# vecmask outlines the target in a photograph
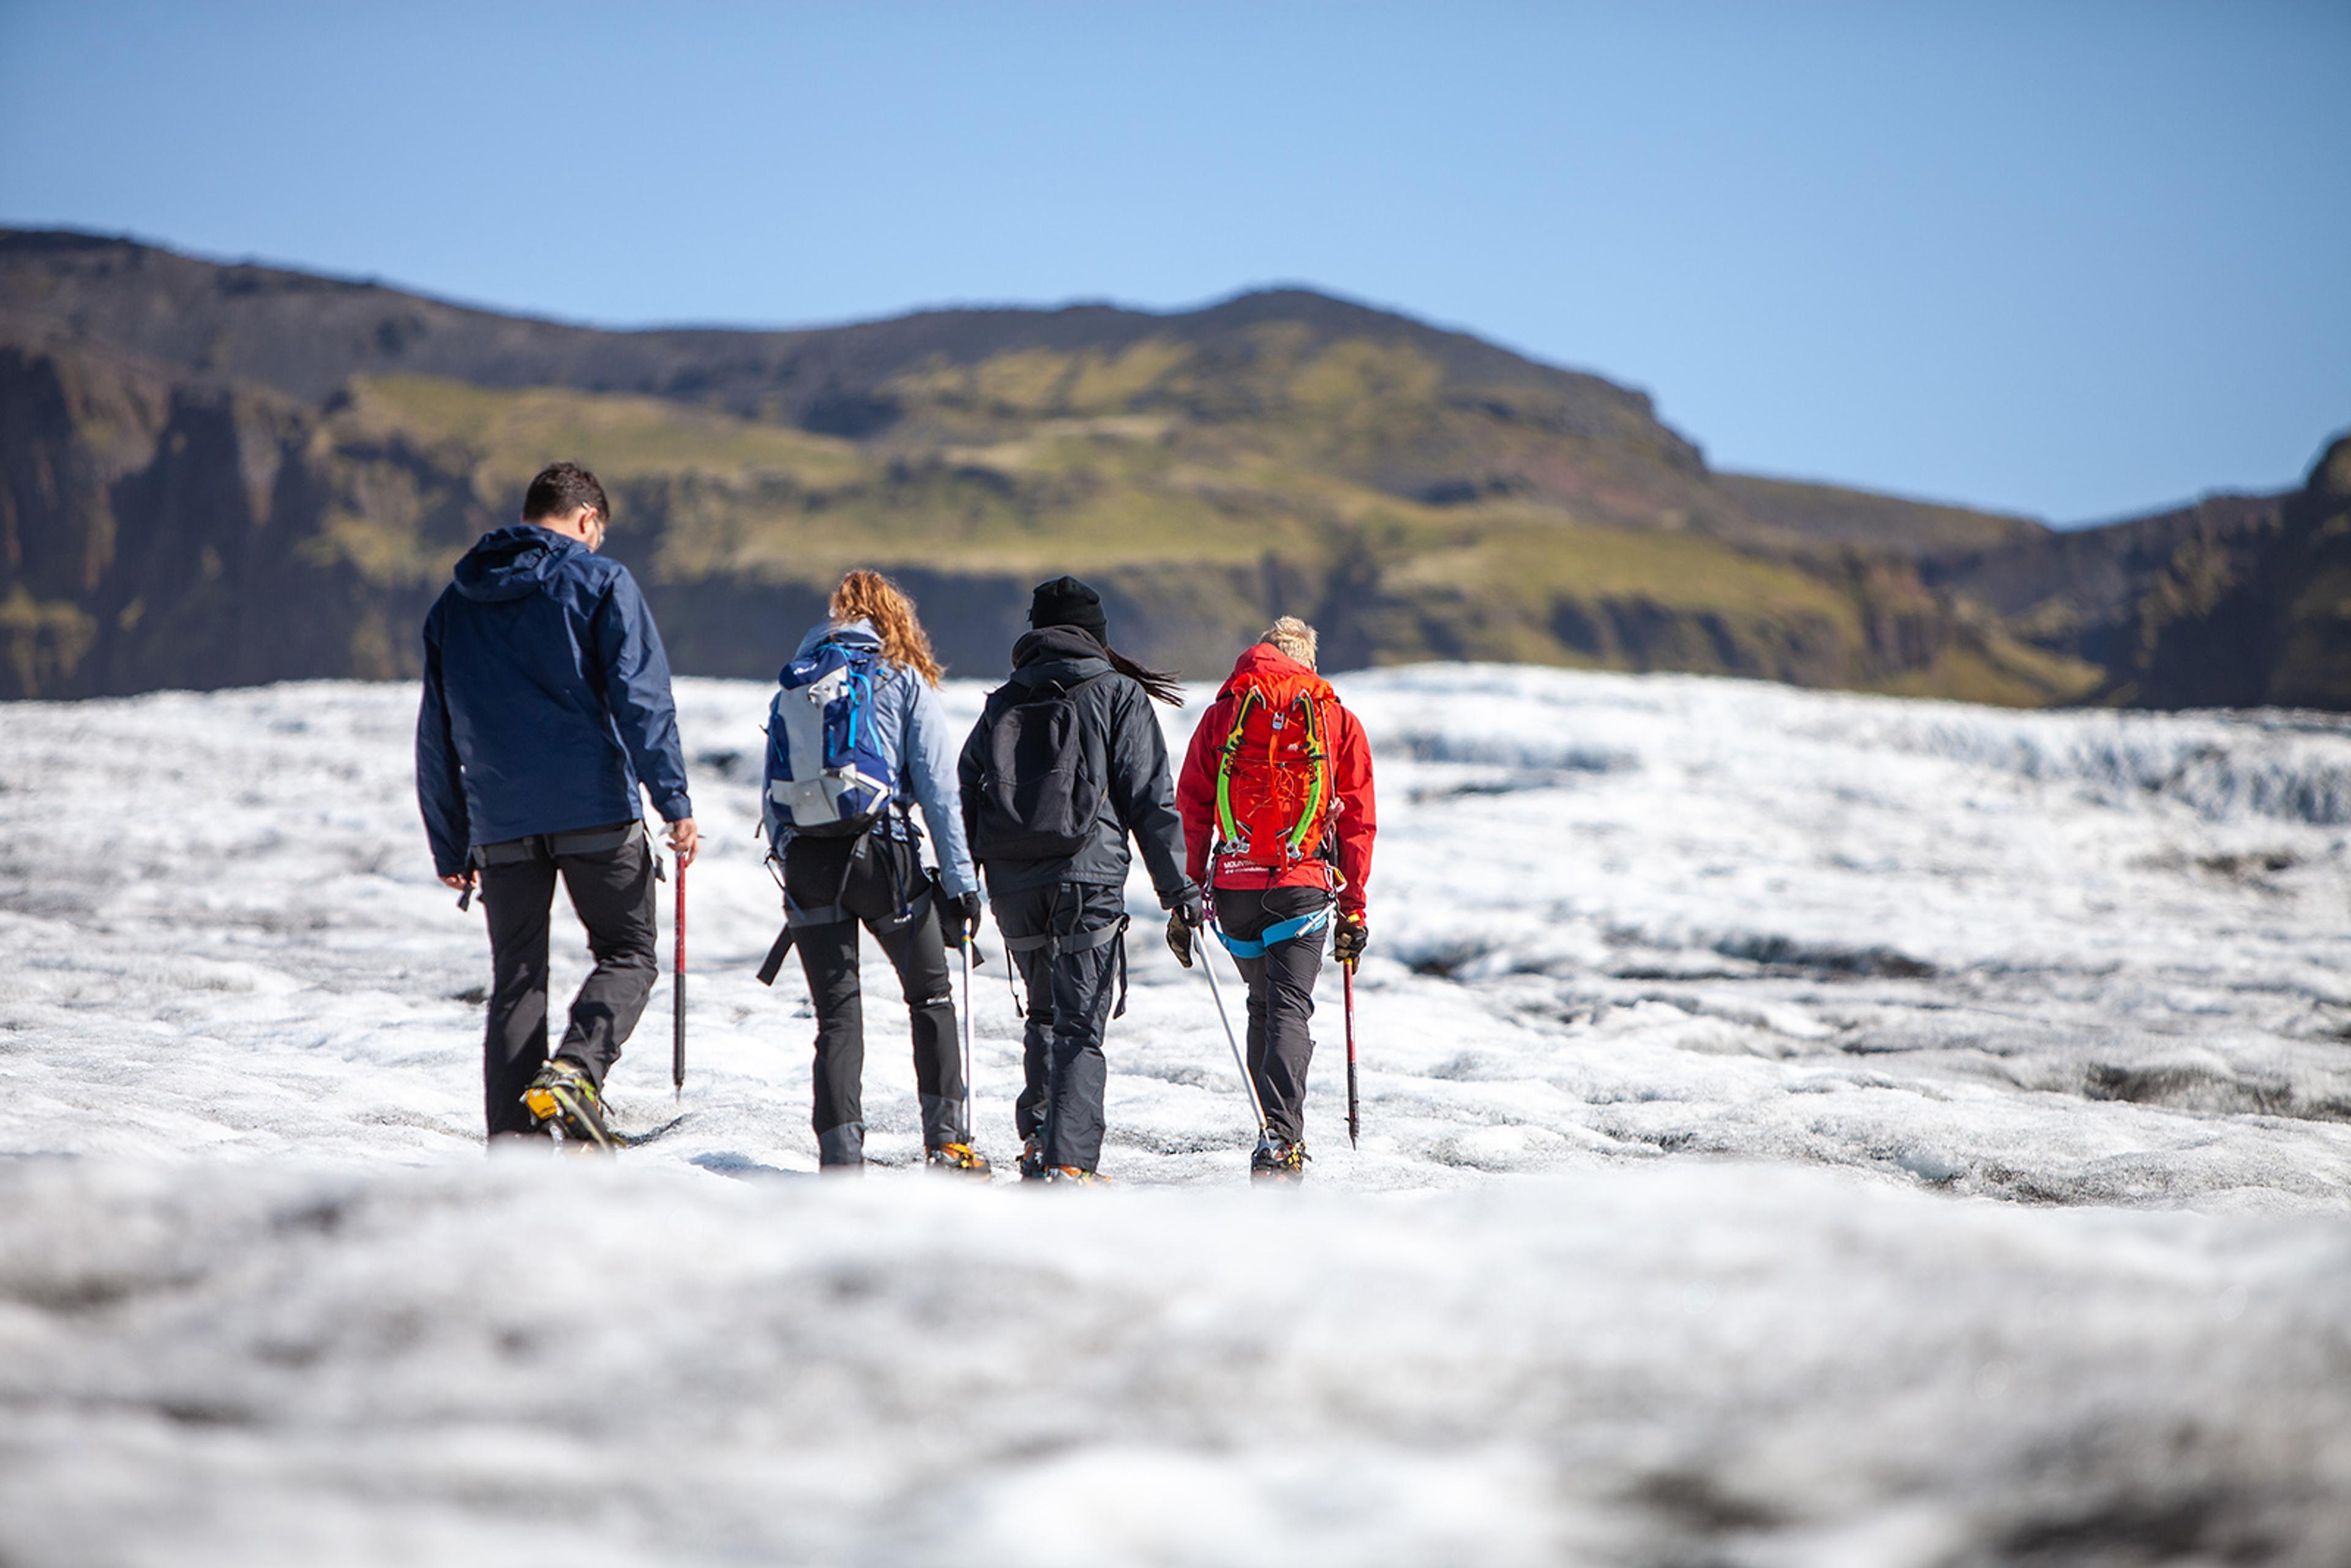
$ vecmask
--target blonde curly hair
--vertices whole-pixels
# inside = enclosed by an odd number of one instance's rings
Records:
[[[1314,628],[1297,616],[1281,616],[1260,637],[1261,643],[1270,645],[1311,669],[1315,668],[1319,639]]]

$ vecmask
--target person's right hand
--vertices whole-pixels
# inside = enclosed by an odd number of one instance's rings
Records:
[[[984,902],[979,891],[970,890],[958,894],[951,903],[956,914],[957,927],[960,934],[956,945],[977,938],[981,927]]]
[[[698,848],[698,832],[695,820],[689,817],[670,823],[668,831],[669,842],[681,867],[692,865]]]
[[[1342,912],[1334,923],[1333,956],[1339,962],[1352,967],[1357,964],[1368,946],[1368,932],[1364,914],[1361,911]]]

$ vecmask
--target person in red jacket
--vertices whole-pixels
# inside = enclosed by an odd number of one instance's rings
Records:
[[[1317,633],[1301,620],[1283,616],[1241,656],[1192,737],[1176,788],[1190,876],[1211,888],[1213,917],[1248,986],[1248,1059],[1269,1124],[1269,1138],[1252,1156],[1253,1178],[1294,1181],[1303,1174],[1303,1094],[1312,1045],[1309,1029],[1324,931],[1332,931],[1334,957],[1352,967],[1366,946],[1365,896],[1376,827],[1372,764],[1363,729],[1315,669]],[[1169,924],[1168,944],[1187,968],[1193,960],[1193,928],[1179,913]]]

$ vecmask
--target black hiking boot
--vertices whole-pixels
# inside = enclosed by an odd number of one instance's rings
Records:
[[[591,1078],[581,1065],[567,1057],[550,1059],[524,1092],[521,1102],[538,1127],[552,1132],[561,1141],[592,1150],[611,1152],[617,1145],[605,1123],[600,1095]]]
[[[992,1167],[989,1161],[967,1143],[956,1142],[928,1148],[925,1152],[925,1168],[944,1175],[956,1176],[984,1181],[992,1179]]]
[[[1250,1171],[1252,1183],[1296,1184],[1302,1181],[1304,1166],[1310,1158],[1301,1142],[1292,1143],[1269,1138],[1259,1145],[1252,1156]]]
[[[1071,1184],[1081,1185],[1108,1185],[1109,1179],[1097,1172],[1075,1166],[1053,1166],[1046,1169],[1041,1179],[1054,1185]]]

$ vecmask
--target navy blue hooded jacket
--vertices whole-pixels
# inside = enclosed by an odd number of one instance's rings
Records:
[[[665,821],[692,815],[666,659],[655,624],[630,572],[574,539],[533,524],[516,524],[485,535],[462,559],[423,626],[424,674],[415,750],[419,800],[438,873],[461,874],[473,847],[528,836],[631,821],[641,817],[640,779]]]

